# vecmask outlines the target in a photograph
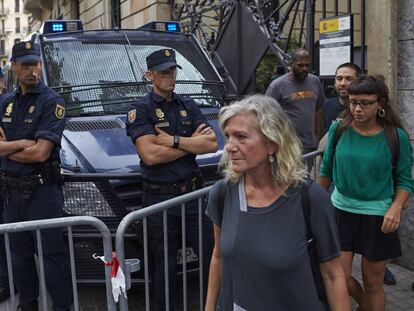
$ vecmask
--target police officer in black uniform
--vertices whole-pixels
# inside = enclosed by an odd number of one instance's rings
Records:
[[[217,144],[215,135],[196,103],[192,99],[183,97],[173,92],[175,87],[177,68],[181,68],[176,62],[175,51],[171,49],[163,49],[154,52],[147,57],[147,67],[146,78],[152,82],[154,88],[148,95],[132,106],[127,116],[127,133],[131,138],[140,156],[143,180],[143,205],[148,206],[175,197],[202,187],[200,171],[195,159],[197,154],[203,154],[217,151]],[[150,242],[155,258],[155,271],[154,282],[156,301],[159,310],[165,310],[164,252],[163,243],[163,222],[162,213],[149,217]],[[168,222],[169,294],[170,310],[174,310],[176,264],[177,252],[180,228],[181,214],[179,206],[168,210]],[[197,202],[187,203],[186,214],[186,227],[187,244],[198,253],[198,213]],[[208,270],[213,244],[212,225],[203,212],[203,254],[205,290],[207,289]]]
[[[63,210],[63,195],[60,177],[60,164],[59,155],[61,139],[65,124],[65,108],[63,99],[40,81],[41,68],[40,47],[33,42],[21,42],[14,45],[12,51],[12,70],[16,74],[19,85],[16,91],[2,96],[0,100],[0,145],[1,167],[3,173],[2,182],[4,190],[4,222],[8,223],[61,217]],[[53,310],[70,310],[73,298],[69,273],[64,250],[63,233],[61,229],[48,229],[41,232],[44,260],[46,286],[53,302]],[[23,232],[10,235],[14,281],[19,292],[20,310],[38,310],[39,282],[34,257],[36,251],[35,232]]]
[[[8,279],[7,266],[5,250],[4,239],[4,235],[0,235],[0,303],[8,299],[10,296],[9,282]],[[5,93],[4,82],[4,76],[2,68],[0,68],[0,95],[3,95]],[[0,194],[0,224],[3,224],[3,200]]]

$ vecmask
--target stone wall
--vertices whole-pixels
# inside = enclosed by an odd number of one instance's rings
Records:
[[[398,0],[398,31],[394,34],[398,34],[397,41],[398,54],[397,75],[398,107],[404,120],[407,131],[408,130],[412,144],[414,143],[414,107],[413,103],[414,93],[414,18],[414,1],[410,0]],[[409,208],[403,213],[401,227],[399,232],[404,255],[397,261],[402,265],[414,271],[414,203],[412,199]]]
[[[167,0],[142,0],[138,1],[126,1],[122,2],[121,7],[121,28],[129,28],[133,29],[143,25],[151,21],[169,21],[171,18],[171,13],[170,6]]]

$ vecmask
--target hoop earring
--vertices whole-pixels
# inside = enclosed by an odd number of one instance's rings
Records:
[[[385,115],[385,110],[382,108],[380,108],[377,112],[378,116],[381,118],[383,118]]]
[[[273,155],[269,155],[268,158],[268,160],[272,165],[275,161],[275,156]]]

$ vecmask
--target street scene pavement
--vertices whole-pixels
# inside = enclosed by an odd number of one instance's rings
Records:
[[[386,311],[410,311],[414,310],[414,292],[411,287],[414,280],[414,271],[406,269],[396,264],[390,263],[389,268],[394,274],[398,284],[391,286],[384,285],[386,300]],[[102,311],[106,309],[105,287],[101,285],[78,284],[79,296],[80,310],[85,311]],[[143,287],[135,285],[128,293],[129,307],[129,311],[141,311],[145,310],[145,295]],[[199,310],[198,301],[198,296],[197,281],[189,279],[189,293],[188,310],[192,311]],[[354,266],[355,276],[360,280],[359,258],[355,257]],[[0,304],[0,311],[12,311],[10,304],[10,300]],[[356,306],[353,302],[353,310]]]

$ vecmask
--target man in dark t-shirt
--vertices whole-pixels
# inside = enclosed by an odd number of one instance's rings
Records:
[[[295,130],[301,141],[303,146],[303,153],[307,153],[316,149],[322,130],[322,107],[325,100],[325,96],[319,78],[309,73],[311,59],[308,52],[303,49],[299,49],[292,53],[292,61],[291,65],[292,71],[272,81],[265,94],[277,100],[288,115],[294,126]]]
[[[324,128],[326,133],[333,121],[335,121],[346,106],[348,102],[349,96],[347,89],[349,84],[356,79],[363,73],[360,67],[352,63],[344,63],[339,66],[336,70],[335,77],[335,90],[338,96],[327,100],[324,104]]]

